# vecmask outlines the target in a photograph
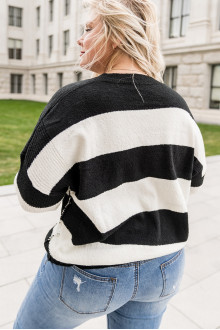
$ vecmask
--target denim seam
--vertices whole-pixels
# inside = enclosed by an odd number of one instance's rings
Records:
[[[170,264],[172,264],[175,260],[176,262],[176,260],[180,255],[183,251],[182,248],[172,259],[168,261],[161,264],[161,268],[162,266],[163,268],[169,265]]]
[[[173,263],[180,255],[183,251],[184,250],[180,250],[172,259],[160,265],[161,270],[163,279],[163,287],[160,297],[166,297],[172,295],[175,291],[175,290],[172,292],[166,295],[164,295],[164,293],[166,289],[166,275],[165,270],[166,266],[167,266]]]
[[[134,263],[132,263],[128,265],[120,265],[116,266],[112,265],[114,266],[108,266],[110,267],[119,268],[124,267],[128,267],[126,268],[131,267],[132,267],[136,264]]]
[[[143,264],[151,261],[157,258],[153,258],[151,259],[140,261],[140,264]],[[179,252],[182,251],[181,249]],[[175,256],[174,259],[176,256],[175,254]],[[171,260],[172,260],[172,259],[171,258]]]
[[[149,262],[155,259],[156,258],[153,258],[151,259],[140,261],[140,265],[144,264],[145,263]]]
[[[117,280],[117,278],[113,277],[103,277],[92,274],[87,272],[82,269],[79,268],[75,266],[72,266],[71,268],[78,272],[83,274],[85,276],[92,279],[97,280],[104,282],[116,282]]]
[[[138,290],[139,280],[138,282],[139,272],[139,262],[136,262],[134,266],[135,266],[134,275],[135,282],[133,294],[131,298],[129,299],[132,300],[136,295]]]
[[[61,299],[61,297],[63,286],[64,279],[66,268],[65,266],[64,266],[62,274],[62,278],[61,283],[59,295],[59,300],[63,301]]]
[[[164,267],[161,267],[162,276],[163,280],[163,287],[160,297],[164,297],[164,293],[166,289],[166,279]]]
[[[134,319],[141,320],[139,319],[144,320],[153,319],[158,317],[162,314],[161,313],[152,317],[143,318],[137,317],[132,317],[125,315],[121,313],[117,310],[115,312],[123,317],[128,319],[132,319],[133,320]]]

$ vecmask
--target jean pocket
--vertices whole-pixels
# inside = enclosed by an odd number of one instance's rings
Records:
[[[117,278],[111,277],[106,277],[95,275],[77,267],[78,266],[73,265],[72,267],[64,267],[60,291],[59,299],[68,307],[75,312],[81,314],[92,314],[96,313],[105,312],[109,307],[113,297],[116,288]]]
[[[184,249],[182,249],[176,253],[172,258],[165,262],[160,265],[163,281],[163,288],[160,297],[165,297],[173,295],[177,293],[181,282],[184,270],[185,260],[185,253]]]

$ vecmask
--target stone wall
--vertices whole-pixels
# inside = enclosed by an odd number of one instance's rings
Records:
[[[59,88],[57,73],[63,72],[63,86],[77,81],[76,74],[75,76],[74,71],[81,71],[82,73],[81,79],[83,80],[91,77],[91,72],[74,67],[72,65],[66,66],[58,66],[51,68],[31,69],[24,69],[0,68],[1,75],[0,76],[0,99],[4,99],[9,97],[12,99],[21,98],[26,99],[48,101]],[[23,74],[22,90],[22,94],[10,93],[10,74]],[[48,93],[49,94],[45,95],[44,86],[44,81],[43,76],[44,72],[48,74]],[[31,74],[35,74],[35,88],[36,92],[37,93],[33,94],[32,78]]]
[[[208,109],[210,101],[211,72],[212,64],[220,63],[220,50],[215,52],[207,51],[209,52],[191,53],[184,53],[180,55],[169,55],[165,56],[165,60],[168,66],[177,65],[178,69],[177,74],[177,91],[185,100],[190,108],[195,109]]]

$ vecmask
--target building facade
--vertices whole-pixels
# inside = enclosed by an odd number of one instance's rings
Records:
[[[155,0],[159,11],[161,35],[161,45],[166,65],[166,70],[164,80],[172,87],[176,89],[179,94],[183,96],[190,108],[199,110],[206,109],[220,110],[220,0]]]
[[[1,26],[0,35],[1,44],[0,51],[0,99],[25,99],[47,102],[58,89],[66,84],[91,77],[91,72],[82,69],[79,65],[80,46],[77,44],[77,40],[83,32],[83,28],[86,16],[86,10],[82,5],[82,0],[22,0],[1,0],[2,5],[0,13]],[[161,47],[166,63],[166,70],[164,76],[164,82],[181,94],[191,109],[216,111],[220,110],[220,0],[153,0],[157,5],[160,24],[161,38]]]
[[[0,13],[0,19],[2,23],[2,28],[0,32],[1,47],[0,48],[0,98],[5,99],[9,98],[34,100],[47,102],[56,91],[63,86],[72,82],[91,77],[91,72],[82,69],[79,65],[80,46],[76,42],[83,32],[83,28],[86,12],[82,5],[82,1],[76,0],[22,0],[1,0],[2,7]]]

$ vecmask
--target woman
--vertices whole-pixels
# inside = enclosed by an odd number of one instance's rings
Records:
[[[43,111],[35,128],[21,155],[21,167],[15,178],[15,184],[21,207],[30,212],[42,212],[56,209],[62,201],[61,217],[46,236],[44,245],[46,252],[35,278],[21,306],[13,328],[74,328],[92,318],[107,315],[108,328],[159,328],[164,313],[171,298],[178,292],[184,271],[185,247],[188,237],[188,220],[187,203],[191,191],[195,191],[202,185],[206,168],[204,144],[200,131],[186,103],[182,97],[163,83],[164,62],[159,47],[159,33],[155,7],[149,0],[89,0],[86,4],[90,10],[85,32],[77,42],[82,51],[80,66],[93,72],[92,78],[65,86],[56,92]]]

